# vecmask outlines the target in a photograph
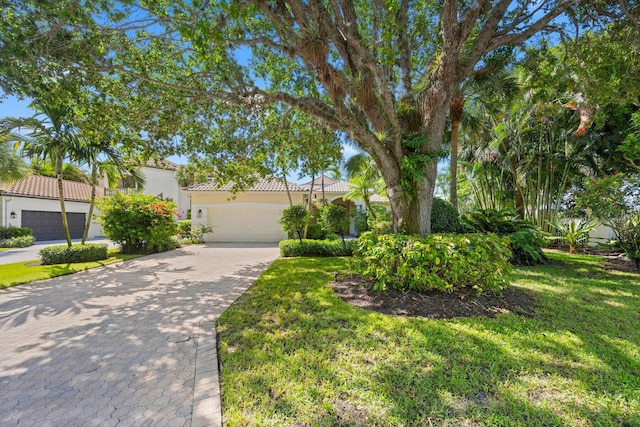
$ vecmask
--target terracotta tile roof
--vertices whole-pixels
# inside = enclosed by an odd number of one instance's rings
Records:
[[[325,192],[341,193],[345,193],[350,190],[349,189],[349,183],[346,181],[337,181],[330,185],[325,185]],[[321,188],[316,188],[316,191],[322,191]]]
[[[282,180],[271,178],[262,178],[244,192],[285,192],[286,188]],[[194,185],[185,189],[187,191],[207,191],[228,192],[232,191],[234,183],[231,182],[221,186],[217,185],[211,181],[206,183]],[[304,192],[309,189],[294,183],[288,183],[289,191],[294,192]]]
[[[4,195],[13,196],[55,199],[59,198],[57,178],[34,175],[28,175],[28,176],[16,182],[10,184],[0,183],[0,194]],[[63,189],[65,196],[65,200],[74,201],[89,201],[91,194],[91,186],[87,184],[64,180],[63,183]],[[96,189],[96,195],[105,194],[105,187],[98,186]]]
[[[174,171],[178,169],[179,165],[176,164],[167,160],[162,160],[150,159],[146,161],[145,167],[155,168],[159,169],[172,170]]]
[[[325,175],[324,180],[325,188],[329,185],[336,183],[337,181]],[[322,185],[322,176],[318,177],[316,177],[314,181],[314,187],[317,187]],[[304,185],[309,186],[311,183],[311,181],[308,182],[300,185]]]

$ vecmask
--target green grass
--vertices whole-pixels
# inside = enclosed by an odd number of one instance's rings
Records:
[[[437,320],[395,317],[354,308],[336,297],[328,283],[336,272],[348,269],[348,259],[295,258],[278,260],[218,321],[224,425],[405,426],[640,426],[640,275],[603,270],[601,257],[550,254],[553,265],[514,269],[512,284],[536,297],[538,304],[534,319],[507,313],[492,319],[483,317],[449,320]]]
[[[0,289],[6,288],[35,281],[74,273],[138,257],[141,255],[124,255],[110,249],[109,254],[109,258],[100,261],[68,264],[44,265],[36,265],[41,261],[37,260],[0,265]]]

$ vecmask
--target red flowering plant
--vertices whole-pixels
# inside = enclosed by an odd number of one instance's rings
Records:
[[[176,245],[175,238],[177,230],[176,224],[174,219],[176,215],[176,204],[171,201],[162,200],[154,196],[138,193],[125,194],[117,193],[100,201],[97,206],[101,213],[97,220],[103,225],[103,234],[121,246],[123,253],[158,252],[174,248]]]

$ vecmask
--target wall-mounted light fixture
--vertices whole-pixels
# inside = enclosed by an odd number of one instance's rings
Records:
[[[16,213],[15,211],[11,211],[10,216],[11,219],[15,219],[16,217]]]
[[[198,209],[197,212],[197,218],[202,218],[202,209]]]

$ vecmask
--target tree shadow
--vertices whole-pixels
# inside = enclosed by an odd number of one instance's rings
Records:
[[[197,345],[203,319],[215,319],[252,284],[275,256],[273,251],[257,251],[255,259],[238,257],[231,259],[216,248],[191,248],[140,258],[30,285],[16,287],[0,293],[0,337],[3,344],[0,349],[0,424],[9,425],[21,422],[41,422],[47,415],[47,421],[57,425],[101,422],[106,426],[122,420],[170,425],[182,425],[191,421],[194,390]]]

